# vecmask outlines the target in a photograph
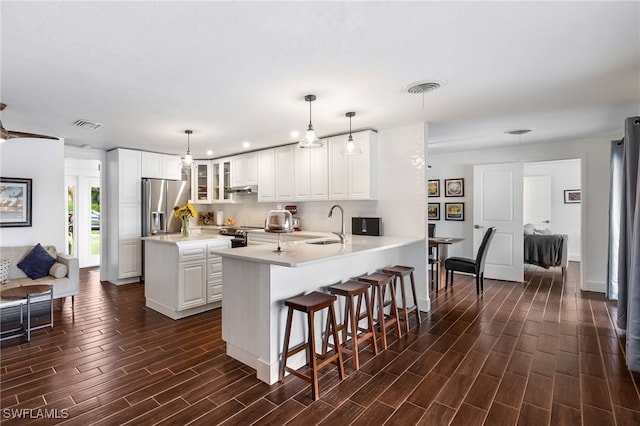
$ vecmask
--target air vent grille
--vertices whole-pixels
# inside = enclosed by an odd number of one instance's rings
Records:
[[[505,131],[505,133],[515,135],[520,135],[528,133],[532,130],[530,129],[517,129],[513,130]]]
[[[444,81],[434,80],[428,80],[426,81],[422,81],[413,83],[405,87],[405,89],[408,93],[415,94],[421,94],[429,92],[437,89],[446,83]]]
[[[94,130],[95,130],[99,128],[104,124],[100,123],[94,122],[87,120],[79,119],[73,123],[74,125],[75,126],[87,129]]]

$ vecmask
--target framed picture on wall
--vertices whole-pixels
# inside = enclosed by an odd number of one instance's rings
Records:
[[[32,179],[14,178],[0,177],[0,227],[32,227]]]
[[[444,179],[445,193],[445,197],[464,197],[464,178],[457,178],[455,179]]]
[[[428,203],[428,220],[440,220],[440,203]]]
[[[445,220],[458,221],[464,221],[464,202],[458,202],[456,203],[445,203]]]
[[[565,204],[576,203],[581,203],[581,190],[577,189],[575,190],[564,190],[564,202]]]
[[[440,195],[440,180],[428,180],[428,197],[439,197]]]

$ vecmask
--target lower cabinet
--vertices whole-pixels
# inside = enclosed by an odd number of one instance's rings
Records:
[[[172,318],[177,319],[220,307],[222,298],[222,261],[220,256],[214,254],[214,250],[231,247],[228,239],[214,238],[210,240],[204,240],[174,244],[158,242],[149,239],[145,240],[145,290],[146,306]]]
[[[119,260],[118,265],[118,278],[123,279],[135,277],[139,277],[142,275],[141,266],[141,242],[139,238],[133,239],[120,239],[118,246],[118,256]]]
[[[183,310],[201,306],[207,303],[207,282],[206,265],[204,259],[200,261],[184,263],[180,263],[178,269],[178,309]]]

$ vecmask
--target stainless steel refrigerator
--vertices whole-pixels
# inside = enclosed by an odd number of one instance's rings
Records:
[[[173,215],[173,206],[183,206],[188,202],[189,196],[187,189],[187,182],[181,181],[158,179],[142,179],[142,236],[147,236],[166,233],[174,233],[180,231],[181,221]]]

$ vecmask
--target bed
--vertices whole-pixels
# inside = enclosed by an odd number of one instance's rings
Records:
[[[568,236],[565,234],[550,234],[546,235],[540,234],[524,234],[524,263],[531,264],[547,269],[551,267],[562,267],[562,277],[564,281],[568,264]]]

